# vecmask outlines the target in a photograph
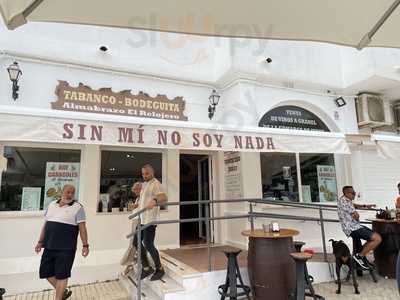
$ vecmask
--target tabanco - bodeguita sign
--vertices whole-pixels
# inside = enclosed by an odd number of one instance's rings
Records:
[[[145,93],[141,92],[135,95],[131,93],[131,89],[118,92],[113,92],[111,88],[103,88],[95,90],[81,83],[76,87],[70,86],[68,82],[60,80],[55,92],[58,97],[57,101],[51,103],[52,109],[68,111],[72,111],[94,113],[113,114],[118,115],[139,117],[163,119],[187,121],[188,119],[184,114],[185,106],[185,102],[182,97],[176,97],[172,100],[163,95],[158,94],[156,97],[152,97]]]

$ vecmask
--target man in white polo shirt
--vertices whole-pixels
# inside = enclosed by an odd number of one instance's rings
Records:
[[[160,205],[164,205],[167,201],[167,196],[162,185],[154,176],[154,168],[148,164],[142,167],[142,176],[144,180],[140,194],[139,203],[139,210],[146,208],[147,210],[142,214],[141,221],[142,225],[144,225],[159,220]],[[141,278],[143,279],[152,274],[151,281],[159,280],[163,277],[165,273],[162,267],[159,254],[154,244],[157,225],[150,225],[143,230],[141,235],[142,239],[141,248],[141,256],[143,268]],[[156,268],[155,272],[149,264],[147,257],[147,252],[149,252]],[[134,242],[137,246],[137,234],[134,239]]]
[[[78,232],[83,243],[82,256],[85,257],[89,254],[89,249],[86,225],[86,218],[84,209],[82,205],[74,199],[75,189],[73,185],[65,185],[63,188],[63,194],[61,200],[51,202],[48,207],[45,214],[45,223],[41,231],[38,243],[35,248],[36,253],[40,253],[42,248],[44,248],[40,266],[40,278],[45,279],[56,289],[56,295],[55,300],[64,300],[70,297],[72,293],[67,287],[68,279],[71,275],[71,271],[75,256],[77,245]]]

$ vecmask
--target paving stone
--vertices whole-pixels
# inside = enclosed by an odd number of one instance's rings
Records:
[[[335,282],[323,283],[314,285],[316,292],[322,296],[327,300],[393,300],[400,299],[399,292],[397,288],[397,284],[395,280],[391,279],[385,279],[381,277],[378,278],[378,283],[374,283],[370,277],[371,276],[364,275],[362,278],[358,277],[357,280],[359,284],[360,295],[355,295],[351,279],[349,282],[342,282],[342,290],[340,295],[337,295],[336,292],[337,286]]]

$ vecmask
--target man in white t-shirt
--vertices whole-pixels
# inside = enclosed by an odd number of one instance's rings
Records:
[[[160,206],[164,205],[167,201],[167,195],[162,185],[154,176],[154,168],[148,164],[142,167],[142,176],[144,180],[141,191],[138,205],[139,210],[144,209],[148,209],[141,215],[141,222],[143,226],[154,221],[159,221]],[[154,244],[157,225],[150,225],[143,230],[141,236],[142,241],[141,246],[141,256],[143,269],[141,279],[145,278],[152,274],[151,281],[159,280],[163,277],[165,273],[162,267],[159,254]],[[151,256],[156,269],[155,271],[150,266],[147,257],[147,251]],[[133,243],[137,244],[137,239],[135,238]]]

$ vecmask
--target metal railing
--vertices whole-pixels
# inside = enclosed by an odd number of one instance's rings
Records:
[[[249,210],[247,214],[242,214],[226,216],[210,217],[209,212],[209,208],[205,210],[205,217],[185,219],[161,220],[155,221],[145,224],[141,224],[141,216],[148,209],[141,209],[130,215],[129,219],[138,218],[137,228],[126,237],[131,238],[137,233],[137,243],[136,247],[137,255],[137,281],[136,285],[137,289],[137,300],[141,300],[142,292],[141,276],[142,272],[141,245],[142,231],[152,225],[160,225],[182,223],[205,222],[206,228],[206,239],[208,259],[208,271],[211,271],[211,229],[210,222],[225,220],[242,219],[249,219],[251,230],[254,230],[254,220],[258,218],[266,218],[290,220],[308,221],[317,222],[320,226],[324,258],[324,262],[328,262],[325,232],[325,223],[339,223],[339,219],[332,219],[324,218],[323,211],[337,211],[337,206],[324,204],[310,203],[293,203],[280,201],[280,202],[255,198],[249,199],[221,200],[206,200],[178,202],[168,202],[167,206],[206,205],[214,204],[233,203],[249,203]],[[291,207],[314,210],[318,210],[318,217],[298,216],[283,214],[259,212],[254,211],[253,204],[263,204],[286,207]],[[374,211],[376,210],[363,208],[358,210]],[[371,224],[371,221],[362,221],[363,224]]]

